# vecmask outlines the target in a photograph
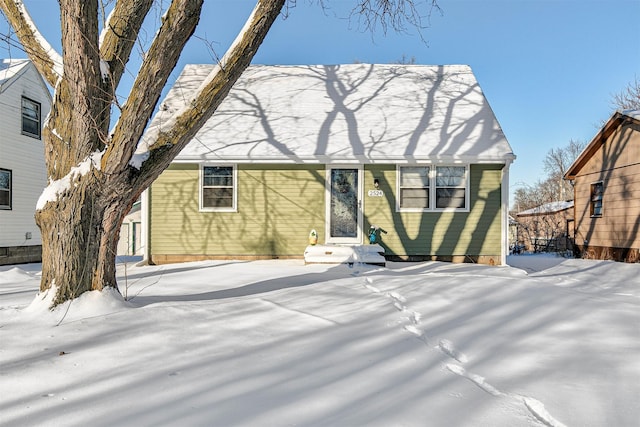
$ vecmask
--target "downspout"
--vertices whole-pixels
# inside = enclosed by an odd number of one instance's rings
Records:
[[[515,160],[516,156],[512,153],[509,153],[505,158],[505,163],[502,170],[501,195],[502,200],[501,207],[501,229],[502,237],[500,265],[507,266],[507,259],[509,244],[509,237],[508,232],[509,223],[508,219],[509,215],[509,170],[511,163]]]

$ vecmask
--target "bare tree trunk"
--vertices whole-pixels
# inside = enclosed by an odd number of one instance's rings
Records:
[[[34,62],[42,74],[56,88],[50,117],[43,131],[47,172],[50,178],[49,195],[40,200],[35,219],[42,232],[43,270],[40,291],[55,289],[54,307],[85,292],[110,287],[117,289],[115,260],[121,225],[125,216],[144,189],[153,182],[217,108],[250,62],[282,8],[286,0],[260,0],[242,32],[225,56],[210,82],[192,102],[192,108],[176,118],[175,126],[148,143],[148,159],[139,167],[132,166],[130,162],[161,93],[200,17],[202,0],[173,0],[163,18],[161,27],[148,51],[114,130],[109,134],[110,105],[136,35],[152,2],[148,0],[122,0],[118,2],[102,46],[98,47],[97,1],[60,0],[64,57],[47,56],[48,52],[38,46],[39,38],[29,23],[21,3],[14,0],[0,0],[0,6],[13,25],[22,29],[21,41],[34,44]],[[106,61],[110,74],[107,79],[100,70]],[[52,66],[63,62],[63,73]]]
[[[107,287],[117,288],[115,261],[121,225],[125,216],[140,194],[132,192],[132,187],[123,182],[119,183],[110,182],[98,171],[94,171],[74,181],[74,191],[65,193],[55,201],[48,203],[36,213],[36,219],[42,231],[43,263],[40,291],[45,291],[51,287],[56,289],[55,305],[70,299],[76,298],[84,292],[92,290],[101,290]]]

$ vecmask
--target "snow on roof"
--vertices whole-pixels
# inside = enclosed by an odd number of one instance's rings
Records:
[[[574,206],[574,200],[570,201],[557,201],[544,204],[521,212],[517,213],[517,216],[538,215],[554,213],[569,209]]]
[[[640,110],[622,110],[621,113],[628,116],[633,118],[637,120],[640,120]]]
[[[27,59],[0,59],[0,92],[2,92],[4,85],[15,77],[22,70],[31,62]]]
[[[442,66],[350,64],[344,65],[288,66],[249,66],[213,116],[178,156],[175,161],[306,162],[334,163],[339,162],[413,161],[417,160],[502,163],[515,159],[512,150],[470,68],[464,65],[450,65]],[[184,105],[212,69],[214,65],[187,65],[162,104],[149,129],[160,126],[172,113]]]

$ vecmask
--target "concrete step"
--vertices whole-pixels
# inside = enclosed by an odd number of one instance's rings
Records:
[[[384,248],[377,244],[371,245],[309,245],[305,250],[304,255],[305,263],[346,264],[361,263],[384,266],[386,262],[384,255]]]

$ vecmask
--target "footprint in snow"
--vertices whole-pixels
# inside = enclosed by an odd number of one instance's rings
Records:
[[[405,325],[404,328],[407,331],[419,337],[423,336],[423,332],[413,325]]]
[[[547,426],[552,427],[566,427],[564,424],[558,421],[551,416],[540,401],[529,397],[522,397],[524,404],[529,411],[540,421]]]
[[[403,304],[406,302],[406,298],[405,298],[401,295],[395,292],[391,292],[386,294],[387,298],[388,296],[392,301],[395,308],[399,311],[406,311],[406,306]]]
[[[420,329],[413,325],[405,325],[404,324],[403,329],[412,334],[419,340],[423,342],[424,344],[428,346],[428,339],[424,332],[420,330]]]
[[[380,293],[381,291],[377,288],[369,284],[366,284],[363,286],[372,292],[376,293]]]
[[[367,277],[364,281],[364,287],[370,291],[374,293],[381,293],[381,291],[376,287],[372,285],[373,280],[371,278]]]
[[[441,339],[439,343],[438,348],[445,354],[461,363],[466,363],[468,360],[467,356],[463,353],[457,350],[451,341],[445,339]]]
[[[478,386],[480,388],[486,392],[494,396],[500,396],[504,394],[484,380],[485,378],[481,376],[475,374],[469,373],[462,367],[458,365],[452,364],[447,364],[446,368],[453,373],[468,379]]]
[[[411,322],[415,325],[419,324],[422,316],[421,315],[420,313],[414,311],[409,318]]]
[[[468,379],[474,383],[484,391],[496,397],[503,396],[509,397],[514,399],[521,400],[528,411],[539,421],[547,427],[566,427],[566,425],[557,420],[549,413],[541,402],[533,398],[525,396],[509,393],[503,393],[488,383],[486,381],[484,377],[467,372],[463,367],[453,364],[449,364],[445,367],[453,373],[460,376]]]
[[[399,311],[404,311],[406,310],[406,306],[405,306],[401,303],[397,301],[393,301],[393,304],[395,308]]]
[[[386,295],[388,296],[394,300],[404,303],[406,302],[406,298],[396,292],[391,292]]]

